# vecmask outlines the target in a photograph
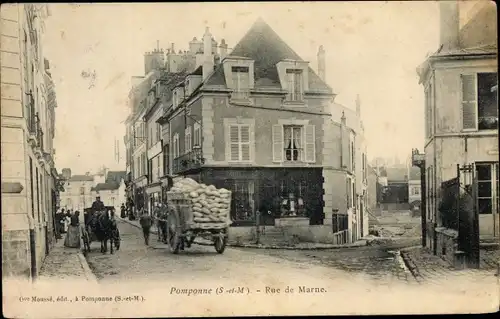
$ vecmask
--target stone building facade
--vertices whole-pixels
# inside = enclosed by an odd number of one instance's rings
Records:
[[[4,4],[1,8],[1,101],[2,205],[2,276],[20,276],[35,278],[55,239],[53,218],[57,204],[58,179],[54,164],[54,155],[53,140],[55,133],[55,109],[57,105],[54,84],[51,77],[49,62],[44,58],[42,43],[44,32],[44,21],[50,14],[48,6],[44,4]]]
[[[457,177],[457,164],[462,165],[474,164],[476,177],[478,182],[477,205],[481,238],[498,238],[500,231],[498,208],[499,201],[498,110],[497,12],[495,3],[488,1],[474,1],[466,2],[444,1],[440,3],[441,24],[439,49],[427,58],[417,71],[426,96],[425,111],[426,128],[425,133],[425,155],[426,189],[424,194],[427,204],[426,211],[427,241],[435,250],[437,234],[434,232],[442,226],[442,220],[438,209],[441,197],[440,191],[442,183]],[[471,183],[462,179],[463,184]]]
[[[255,224],[256,212],[262,212],[261,224],[273,225],[283,214],[283,202],[294,198],[300,203],[296,213],[306,218],[309,225],[332,224],[332,213],[345,215],[348,219],[349,242],[354,241],[368,232],[368,226],[364,208],[367,204],[366,187],[367,174],[366,149],[360,117],[360,101],[355,112],[334,102],[335,94],[324,81],[325,71],[324,51],[321,47],[318,53],[318,75],[263,21],[259,19],[228,55],[226,44],[219,52],[208,29],[203,36],[203,59],[197,60],[196,69],[188,74],[174,87],[172,101],[165,106],[165,112],[159,121],[163,126],[163,146],[168,145],[168,169],[173,178],[190,177],[204,183],[227,188],[233,191],[231,214],[233,226],[250,227]]]

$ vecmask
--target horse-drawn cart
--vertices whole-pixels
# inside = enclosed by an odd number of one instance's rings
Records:
[[[84,227],[81,228],[83,244],[83,251],[85,255],[91,250],[90,245],[92,242],[97,241],[101,243],[101,253],[107,253],[107,242],[110,241],[110,251],[113,255],[114,248],[119,251],[120,245],[120,238],[119,231],[115,222],[110,219],[109,212],[113,207],[108,206],[102,211],[95,212],[90,208],[84,209]]]
[[[196,200],[185,194],[178,192],[167,192],[168,201],[167,230],[167,243],[171,252],[176,254],[181,250],[191,247],[196,237],[200,237],[212,241],[217,253],[222,254],[224,251],[228,240],[229,219],[221,221],[220,219],[201,222],[198,222],[195,215],[199,213],[196,210]],[[228,193],[229,201],[228,206],[230,207],[231,192]]]

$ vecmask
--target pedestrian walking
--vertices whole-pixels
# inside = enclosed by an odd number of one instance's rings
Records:
[[[122,202],[120,209],[120,217],[124,219],[125,217],[126,219],[126,208],[124,204]]]
[[[68,227],[68,231],[65,239],[64,246],[70,248],[80,248],[80,224],[79,217],[80,213],[81,212],[77,211],[70,217],[70,223]]]
[[[143,232],[145,243],[148,247],[149,243],[149,237],[152,224],[152,219],[148,212],[142,208],[140,212],[140,222]]]

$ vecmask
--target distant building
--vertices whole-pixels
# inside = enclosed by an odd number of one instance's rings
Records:
[[[92,196],[91,190],[95,183],[95,177],[89,173],[82,175],[71,175],[71,171],[68,167],[63,170],[63,183],[64,191],[60,193],[60,204],[62,208],[76,210],[83,212],[84,208],[90,207],[94,199]]]
[[[421,209],[419,206],[421,201],[421,180],[420,169],[415,167],[408,167],[408,201],[412,209],[415,208]]]
[[[104,182],[98,183],[91,189],[93,199],[94,198],[99,196],[104,205],[109,206],[113,206],[117,211],[121,204],[125,204],[126,200],[126,187],[125,183],[126,175],[126,171],[108,171]]]

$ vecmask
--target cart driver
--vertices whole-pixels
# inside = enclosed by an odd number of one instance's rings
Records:
[[[101,201],[100,196],[97,196],[95,201],[93,203],[91,207],[92,213],[98,212],[99,211],[103,211],[105,210],[105,206],[103,202]]]

